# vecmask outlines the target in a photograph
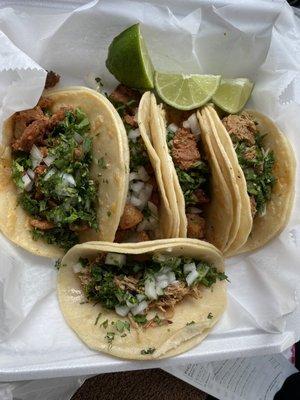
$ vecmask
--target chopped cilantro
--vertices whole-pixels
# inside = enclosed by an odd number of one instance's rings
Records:
[[[61,260],[59,259],[55,261],[54,267],[58,270],[60,269],[61,265]]]
[[[108,326],[108,319],[104,320],[100,325],[101,328],[102,326],[105,330]]]
[[[99,313],[95,321],[94,325],[98,325],[96,324],[98,323],[100,316],[101,318],[102,312],[99,312]]]
[[[189,321],[191,322],[187,322],[186,325],[187,326],[195,324],[195,321]]]
[[[124,321],[118,320],[114,323],[114,325],[116,329],[119,333],[123,333],[125,329],[126,330],[129,332],[130,332],[130,325],[128,321]]]
[[[111,347],[113,341],[115,337],[115,332],[107,332],[106,336],[105,337],[105,338]]]
[[[133,316],[134,321],[140,325],[143,325],[147,323],[148,321],[146,315],[140,314],[136,314],[138,315]]]
[[[112,215],[111,211],[108,211],[107,214],[108,218],[109,217]]]
[[[213,318],[213,314],[210,312],[207,316],[208,319],[212,319]]]
[[[99,168],[103,169],[107,169],[107,165],[105,161],[104,157],[102,157],[98,159],[98,164]]]
[[[153,320],[157,325],[161,325],[162,322],[161,319],[158,315],[157,313],[153,319]]]
[[[154,348],[149,348],[147,349],[143,349],[141,350],[141,354],[144,355],[152,354],[154,353],[156,349]]]

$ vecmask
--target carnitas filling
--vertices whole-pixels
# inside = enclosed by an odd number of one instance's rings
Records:
[[[167,133],[167,141],[170,154],[173,160],[179,181],[185,200],[187,223],[187,236],[190,238],[205,239],[205,220],[204,216],[205,206],[210,202],[209,191],[209,170],[200,137],[200,127],[195,113],[179,111],[166,107],[166,117],[168,122]]]
[[[117,110],[123,121],[127,132],[130,152],[130,162],[129,189],[124,212],[121,218],[115,241],[120,242],[137,242],[150,240],[155,238],[155,233],[158,227],[159,215],[158,217],[159,201],[159,195],[155,175],[137,123],[136,116],[141,95],[137,90],[131,89],[123,85],[119,85],[111,94],[109,98]]]
[[[222,120],[223,124],[230,135],[241,167],[243,171],[247,184],[247,190],[250,198],[252,217],[265,214],[267,202],[271,199],[272,190],[276,180],[273,174],[273,169],[275,161],[275,157],[273,152],[265,148],[264,143],[265,135],[260,134],[255,121],[245,112],[239,115],[229,115]]]
[[[14,113],[14,135],[11,145],[13,159],[12,166],[12,178],[18,190],[18,202],[31,217],[32,237],[36,240],[41,238],[50,244],[54,244],[64,249],[68,249],[78,242],[80,233],[90,228],[98,229],[97,217],[95,209],[96,199],[96,183],[91,179],[89,171],[92,159],[92,142],[89,136],[90,128],[90,123],[85,113],[78,108],[64,107],[53,113],[50,111],[53,104],[52,100],[48,98],[41,98],[37,106],[32,109]]]
[[[100,253],[94,259],[80,258],[73,268],[82,285],[86,297],[89,302],[98,303],[105,308],[115,310],[116,314],[123,317],[127,316],[133,324],[142,324],[145,328],[152,327],[162,324],[171,324],[174,307],[187,296],[192,296],[199,299],[204,287],[211,287],[219,280],[223,280],[227,278],[225,274],[207,262],[190,258],[173,256],[159,253],[152,255],[147,254],[139,255],[129,255],[114,253]],[[163,317],[148,317],[153,315],[153,311],[158,311]]]

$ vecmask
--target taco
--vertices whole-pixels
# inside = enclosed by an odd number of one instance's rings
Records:
[[[151,111],[152,115],[151,122],[154,146],[162,161],[162,170],[165,187],[169,188],[171,195],[169,199],[170,204],[175,204],[179,218],[179,228],[177,232],[177,237],[186,237],[206,240],[215,245],[220,251],[225,251],[231,243],[236,231],[236,223],[234,217],[240,211],[239,192],[235,192],[236,198],[230,190],[225,177],[225,172],[229,175],[230,171],[224,171],[223,165],[219,163],[214,153],[215,151],[210,141],[210,137],[205,130],[200,131],[200,127],[195,111],[189,112],[182,112],[163,105],[157,105],[155,96],[151,94]]]
[[[242,217],[240,223],[240,229],[242,233],[234,249],[230,250],[231,255],[257,249],[267,243],[284,228],[289,218],[293,203],[295,179],[295,158],[288,139],[283,135],[271,120],[259,112],[252,110],[246,110],[236,115],[228,115],[221,120],[212,106],[207,106],[201,112],[202,117],[206,114],[210,120],[212,136],[220,142],[227,155],[227,161],[234,171],[234,178],[239,187],[242,204]]]
[[[95,91],[82,87],[71,87],[58,90],[48,90],[33,109],[15,113],[4,125],[0,165],[0,229],[12,242],[37,255],[49,257],[60,257],[74,244],[91,239],[113,241],[124,208],[128,187],[128,170],[129,160],[126,133],[122,122],[117,112],[107,99]]]
[[[167,239],[134,244],[114,244],[99,242],[92,242],[75,246],[63,258],[58,275],[58,296],[61,309],[66,321],[84,343],[92,349],[127,359],[149,359],[162,358],[182,353],[201,342],[220,318],[226,307],[226,279],[221,253],[212,245],[203,241],[180,239]]]
[[[129,169],[129,185],[127,199],[116,236],[116,242],[138,242],[161,238],[176,237],[176,221],[178,218],[176,211],[176,207],[171,205],[168,199],[167,193],[169,189],[164,185],[162,174],[163,165],[156,151],[152,140],[151,129],[150,101],[151,97],[149,92],[142,95],[137,90],[131,89],[123,85],[119,85],[111,94],[109,98],[119,113],[124,123],[128,138],[128,142],[130,158]]]

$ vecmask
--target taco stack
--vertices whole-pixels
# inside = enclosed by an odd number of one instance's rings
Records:
[[[66,89],[45,91],[37,106],[32,109],[15,113],[5,124],[1,149],[0,182],[0,230],[14,243],[35,254],[48,257],[58,257],[63,255],[66,250],[78,242],[92,239],[113,241],[124,207],[128,189],[128,178],[129,158],[126,134],[123,124],[117,112],[108,100],[97,92],[84,87],[70,87]]]
[[[211,245],[203,241],[182,239],[167,239],[134,244],[117,244],[98,242],[92,242],[75,246],[63,258],[58,276],[58,295],[61,309],[68,324],[90,348],[123,358],[134,359],[151,359],[162,358],[182,353],[201,342],[221,316],[226,306],[226,279],[221,253]]]
[[[219,163],[209,136],[205,131],[200,131],[200,126],[195,113],[180,112],[161,105],[157,105],[155,96],[151,94],[151,133],[155,149],[162,160],[162,171],[165,187],[169,188],[170,196],[168,201],[176,206],[179,217],[179,228],[177,232],[177,237],[185,237],[206,240],[214,245],[223,252],[231,245],[237,231],[235,215],[242,213],[238,190],[231,192],[227,179],[231,171],[227,166]]]
[[[198,115],[201,124],[211,137],[221,163],[222,153],[227,154],[222,162],[232,169],[231,182],[236,182],[240,192],[242,211],[239,226],[240,234],[236,241],[235,246],[229,251],[228,256],[256,249],[264,245],[284,228],[288,220],[292,207],[294,195],[295,161],[292,149],[287,139],[270,119],[255,110],[247,110],[235,115],[228,115],[221,120],[212,106],[206,106]]]

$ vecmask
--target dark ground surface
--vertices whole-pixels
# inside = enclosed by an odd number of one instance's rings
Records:
[[[152,369],[150,370],[145,370],[104,374],[88,379],[80,389],[76,393],[71,400],[205,400],[206,396],[204,393],[184,382],[169,374],[159,369]]]

